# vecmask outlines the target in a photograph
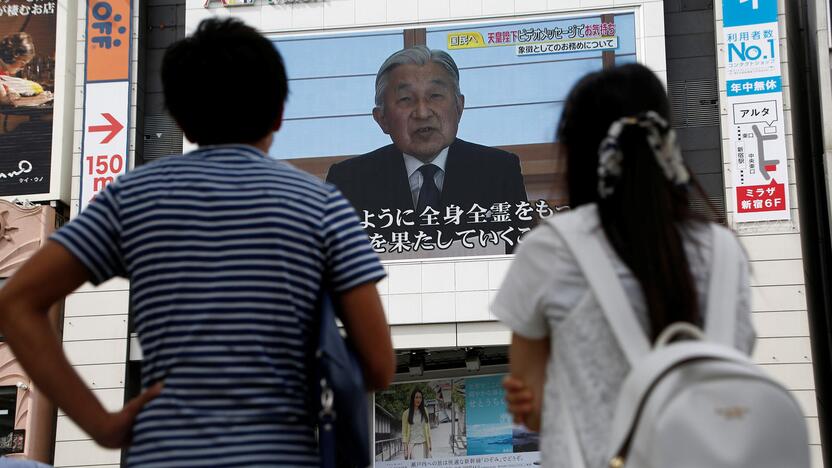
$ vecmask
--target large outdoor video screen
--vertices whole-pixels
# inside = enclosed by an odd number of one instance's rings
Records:
[[[269,154],[334,183],[355,206],[376,252],[387,259],[509,254],[536,223],[568,205],[564,181],[564,164],[553,143],[562,107],[571,86],[586,73],[636,60],[635,17],[631,11],[611,14],[551,17],[505,22],[458,23],[425,28],[418,26],[337,34],[312,34],[274,37],[274,41],[283,56],[290,74],[290,93],[283,123]],[[393,53],[416,46],[447,53],[453,66],[431,60],[425,66],[407,62],[391,68],[377,87],[376,79],[381,66]],[[459,71],[458,90],[450,70],[455,66]]]

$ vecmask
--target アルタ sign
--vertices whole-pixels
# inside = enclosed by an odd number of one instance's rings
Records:
[[[724,0],[723,8],[725,43],[726,82],[729,134],[736,204],[735,217],[736,222],[790,220],[787,160],[784,119],[776,0]]]

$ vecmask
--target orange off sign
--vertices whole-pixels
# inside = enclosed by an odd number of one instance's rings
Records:
[[[130,0],[89,0],[87,4],[86,82],[124,80],[129,80],[131,32]]]

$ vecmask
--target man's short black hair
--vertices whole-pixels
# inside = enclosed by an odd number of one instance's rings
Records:
[[[281,56],[271,42],[254,29],[235,19],[207,19],[201,22],[194,34],[172,45],[165,53],[161,71],[166,107],[190,140],[201,145],[236,143],[253,143],[268,135],[281,117],[288,90],[287,77]]]

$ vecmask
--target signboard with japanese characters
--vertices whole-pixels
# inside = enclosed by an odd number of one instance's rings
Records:
[[[784,119],[776,0],[725,0],[723,4],[728,122],[736,205],[735,222],[783,220],[790,219],[787,160]]]
[[[513,46],[517,56],[600,50],[618,50],[618,41],[616,35],[615,22],[603,22],[597,23],[574,23],[567,26],[558,26],[528,27],[505,30],[489,31],[485,37],[478,31],[465,31],[448,34],[448,50],[492,47]]]
[[[355,207],[376,252],[386,259],[427,258],[510,254],[538,222],[567,207],[564,165],[552,144],[564,101],[572,85],[587,73],[608,66],[636,61],[635,16],[632,11],[589,15],[528,18],[521,21],[462,22],[426,28],[416,25],[394,29],[373,29],[357,32],[275,36],[274,40],[290,72],[290,93],[281,130],[276,136],[269,156],[287,161],[334,184]],[[404,49],[404,54],[434,54],[421,65],[398,65],[379,75],[385,61]]]
[[[52,155],[53,121],[55,90],[56,27],[57,23],[56,0],[2,0],[0,4],[0,196],[23,196],[49,193],[53,184],[52,173],[53,166]]]
[[[80,210],[84,209],[105,186],[127,170],[129,145],[128,138],[128,124],[130,103],[131,1],[127,0],[89,0],[87,4],[86,48],[86,71],[81,176]]]

